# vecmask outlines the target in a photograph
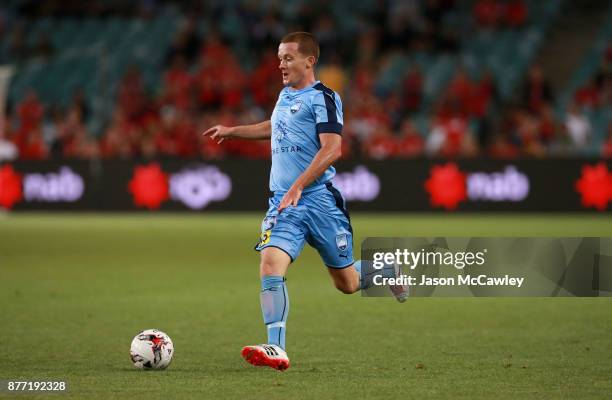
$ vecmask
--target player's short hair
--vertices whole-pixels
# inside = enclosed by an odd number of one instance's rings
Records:
[[[286,35],[281,39],[281,43],[298,43],[298,51],[302,54],[306,56],[315,56],[315,62],[318,61],[320,53],[319,44],[316,38],[311,33],[305,32],[293,32]]]

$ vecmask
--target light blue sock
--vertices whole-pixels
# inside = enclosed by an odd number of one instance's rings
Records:
[[[354,269],[358,272],[359,276],[360,285],[360,289],[366,289],[373,285],[372,278],[374,275],[378,275],[382,274],[382,277],[387,278],[391,278],[395,276],[394,266],[389,264],[384,265],[382,269],[378,270],[373,268],[371,261],[367,260],[357,260],[354,264]]]
[[[289,308],[289,299],[284,277],[271,275],[262,277],[261,283],[262,289],[260,296],[261,305],[264,322],[266,324],[268,336],[268,344],[276,344],[285,350],[285,342],[286,324]]]

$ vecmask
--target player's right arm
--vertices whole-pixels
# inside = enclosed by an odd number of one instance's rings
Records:
[[[237,138],[255,140],[263,140],[271,138],[271,121],[269,120],[255,124],[230,127],[219,125],[213,126],[203,133],[204,137],[210,135],[210,137],[220,143],[226,139]]]

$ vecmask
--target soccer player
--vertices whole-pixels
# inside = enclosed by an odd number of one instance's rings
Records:
[[[283,87],[270,120],[251,125],[228,127],[217,125],[203,132],[219,143],[230,138],[271,140],[272,163],[269,185],[274,196],[269,199],[269,208],[262,223],[260,241],[254,248],[260,252],[261,308],[268,335],[268,344],[247,346],[242,349],[242,356],[250,363],[257,366],[267,366],[280,370],[288,369],[290,362],[284,347],[289,301],[285,278],[289,266],[300,254],[306,242],[318,251],[337,289],[346,294],[354,293],[362,288],[361,263],[353,260],[353,231],[343,197],[331,182],[335,174],[333,163],[340,157],[343,122],[342,102],[338,94],[315,79],[314,69],[319,56],[319,46],[314,36],[305,32],[294,32],[282,38],[278,51]],[[402,302],[407,296],[406,288],[396,288],[394,295]],[[392,266],[387,275],[397,275]]]

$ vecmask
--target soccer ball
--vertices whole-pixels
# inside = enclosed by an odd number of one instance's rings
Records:
[[[130,353],[131,360],[136,368],[143,369],[163,369],[167,368],[171,361],[173,356],[174,350],[172,341],[168,335],[163,332],[156,329],[149,329],[141,332],[135,336],[131,344]]]

